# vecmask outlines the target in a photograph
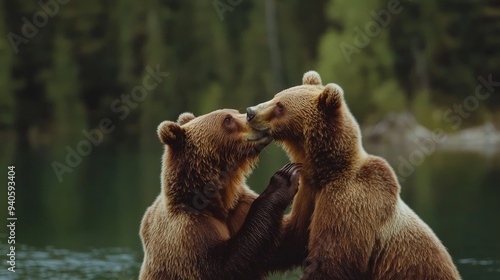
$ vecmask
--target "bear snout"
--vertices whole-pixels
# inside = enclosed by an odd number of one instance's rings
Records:
[[[254,109],[253,111],[252,107],[248,107],[246,110],[247,114],[247,121],[250,122],[255,116],[256,115]]]

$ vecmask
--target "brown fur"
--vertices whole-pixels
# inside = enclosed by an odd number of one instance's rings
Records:
[[[304,166],[299,191],[294,201],[291,216],[286,219],[301,228],[309,228],[308,256],[303,279],[461,279],[458,272],[445,248],[429,227],[402,201],[399,195],[400,188],[392,168],[381,158],[367,154],[362,147],[359,126],[344,102],[342,89],[333,83],[322,87],[320,76],[311,70],[303,76],[304,85],[291,88],[278,93],[272,100],[247,109],[247,121],[257,129],[270,129],[276,140],[282,143],[293,162],[303,162]]]
[[[253,129],[246,124],[244,115],[232,110],[221,110],[196,118],[190,113],[181,114],[177,122],[164,121],[158,128],[159,139],[165,144],[161,181],[162,189],[160,194],[152,205],[147,210],[142,220],[140,233],[144,250],[144,259],[139,279],[261,279],[264,259],[276,243],[282,221],[283,212],[295,194],[298,182],[297,167],[293,166],[276,174],[267,188],[259,197],[245,185],[245,177],[250,172],[259,152],[271,141],[270,135]]]

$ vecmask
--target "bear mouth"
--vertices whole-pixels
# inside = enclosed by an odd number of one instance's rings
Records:
[[[257,142],[261,141],[270,143],[271,142],[273,137],[269,130],[269,129],[262,130],[258,130],[254,129],[254,132],[256,133],[253,133],[247,137],[247,141],[252,142]]]
[[[264,126],[254,122],[250,121],[251,122],[247,122],[251,128],[255,131],[265,131],[270,134],[270,127],[268,126]]]

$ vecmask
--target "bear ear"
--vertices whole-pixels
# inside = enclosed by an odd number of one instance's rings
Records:
[[[315,71],[308,71],[303,75],[303,79],[302,80],[304,85],[321,85],[322,82],[321,81],[320,75]]]
[[[172,146],[176,146],[182,144],[185,138],[185,133],[183,129],[177,123],[170,121],[163,121],[158,127],[157,131],[160,141],[166,145]]]
[[[331,113],[340,107],[343,101],[343,94],[344,96],[343,89],[338,85],[333,83],[329,83],[331,84],[326,85],[323,91],[319,96],[318,101],[318,106],[320,110],[327,113]]]
[[[187,112],[180,114],[178,118],[177,122],[179,125],[183,125],[194,119],[195,117],[192,113],[188,112]]]

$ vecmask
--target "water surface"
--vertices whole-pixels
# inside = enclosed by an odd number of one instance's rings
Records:
[[[8,272],[5,260],[7,251],[5,233],[0,231],[1,250],[3,257],[0,279],[137,279],[143,254],[138,233],[141,218],[145,210],[153,201],[160,189],[159,179],[161,148],[147,153],[97,150],[60,183],[56,180],[50,165],[51,161],[41,154],[28,154],[20,156],[16,162],[17,180],[18,189],[16,195],[18,222],[16,228],[16,273]],[[402,175],[402,198],[432,228],[448,249],[464,279],[500,279],[500,156],[458,152],[436,152],[426,157],[410,174]],[[249,180],[249,185],[259,192],[268,182],[271,175],[288,161],[282,151],[276,156],[277,147],[270,147],[263,151],[259,167]],[[397,171],[402,158],[408,157],[408,152],[392,149],[370,148],[371,153],[383,154]],[[298,279],[301,271],[293,271],[283,275],[276,276],[271,279]],[[1,212],[2,218],[5,222],[5,213]]]

